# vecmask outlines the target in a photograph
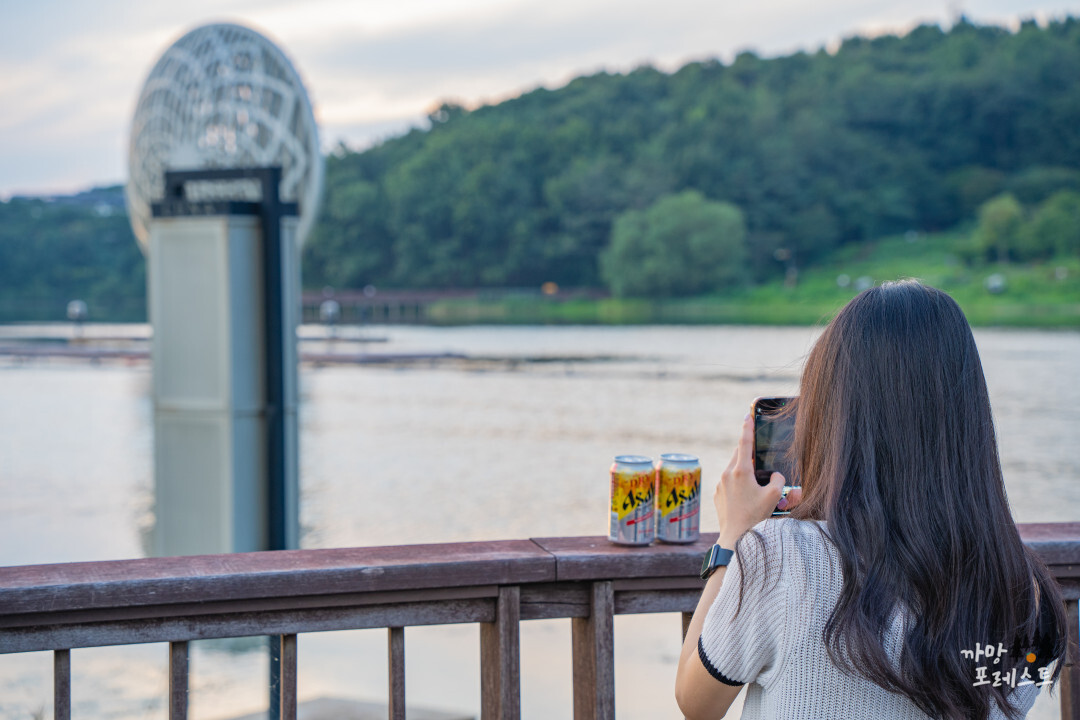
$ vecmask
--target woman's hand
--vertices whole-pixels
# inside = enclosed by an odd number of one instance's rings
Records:
[[[749,413],[744,420],[737,448],[729,464],[722,474],[714,494],[714,503],[720,527],[719,543],[722,547],[733,548],[735,541],[760,521],[769,517],[781,498],[785,481],[782,474],[774,471],[767,486],[760,486],[756,480],[753,463],[754,420]],[[796,504],[801,493],[793,490],[786,499],[788,504],[783,509],[788,509]]]

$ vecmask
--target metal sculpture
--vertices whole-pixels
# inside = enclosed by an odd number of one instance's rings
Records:
[[[151,203],[164,199],[164,170],[281,166],[280,196],[283,201],[299,203],[300,215],[296,241],[301,246],[313,225],[321,192],[323,170],[317,130],[312,108],[298,73],[282,51],[260,33],[236,24],[211,24],[191,30],[168,48],[151,70],[138,99],[131,130],[129,149],[129,179],[125,192],[133,231],[144,253],[148,250]]]

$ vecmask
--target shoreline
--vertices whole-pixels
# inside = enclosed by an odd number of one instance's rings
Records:
[[[845,297],[832,302],[807,302],[797,298],[778,298],[778,302],[758,303],[729,299],[708,298],[669,300],[638,300],[628,299],[576,300],[540,299],[525,301],[517,299],[495,301],[447,300],[434,303],[428,308],[424,324],[440,326],[475,325],[669,325],[747,325],[808,327],[823,326],[851,297]],[[1077,303],[997,302],[975,303],[959,301],[972,327],[999,327],[1045,329],[1080,329],[1080,298]]]
[[[602,299],[569,299],[538,297],[493,300],[472,298],[435,301],[426,308],[422,318],[409,321],[345,323],[334,326],[313,322],[304,323],[301,328],[319,328],[328,334],[334,331],[373,330],[398,325],[426,327],[498,326],[517,327],[555,325],[564,326],[704,326],[823,327],[851,297],[846,297],[830,302],[778,297],[775,302],[763,303],[716,297],[662,300],[606,298]],[[957,297],[971,327],[1052,330],[1080,330],[1080,298],[1074,303],[1006,302],[999,301],[973,302]],[[0,340],[61,342],[66,341],[116,341],[149,340],[150,334],[148,321],[117,321],[105,319],[84,322],[80,329],[68,320],[0,320]],[[146,328],[146,332],[126,333],[114,338],[94,337],[93,327]],[[42,334],[28,339],[19,330],[33,328]],[[384,338],[369,338],[360,342],[381,342]],[[325,339],[300,335],[300,339]]]

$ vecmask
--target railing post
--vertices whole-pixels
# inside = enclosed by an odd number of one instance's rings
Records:
[[[1066,599],[1065,604],[1067,634],[1068,640],[1064,667],[1059,678],[1060,688],[1060,704],[1062,720],[1080,720],[1080,619],[1077,599]]]
[[[70,650],[64,649],[54,651],[54,720],[70,720],[71,695],[70,690]]]
[[[389,720],[405,720],[406,716],[405,703],[405,654],[404,627],[389,627],[388,632],[389,703]]]
[[[281,696],[280,670],[281,636],[268,636],[269,682],[269,697],[268,720],[281,720],[280,700]]]
[[[297,638],[295,634],[281,635],[280,674],[280,714],[281,720],[296,720],[297,714]]]
[[[591,609],[589,618],[572,618],[573,686],[574,720],[615,720],[614,669],[614,631],[613,626],[614,604],[613,586],[611,581],[594,582],[591,591]]]
[[[189,657],[188,642],[170,642],[169,667],[169,720],[187,720],[188,712],[189,677]]]
[[[480,624],[481,653],[481,720],[517,720],[520,716],[520,639],[519,634],[520,612],[520,589],[516,586],[500,586],[496,603],[496,618],[494,622]]]

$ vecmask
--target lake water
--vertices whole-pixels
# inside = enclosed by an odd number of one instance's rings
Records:
[[[390,366],[304,366],[301,371],[301,439],[302,546],[312,548],[606,533],[607,469],[614,454],[686,451],[700,456],[706,485],[712,486],[730,456],[736,432],[753,396],[796,393],[801,363],[818,332],[809,328],[705,327],[492,327],[436,328],[392,326],[364,330],[387,341],[359,346],[339,340],[339,349],[362,347],[381,353],[459,353],[473,359]],[[54,360],[19,363],[0,358],[0,565],[141,557],[153,519],[150,369],[146,363],[90,363]],[[1080,460],[1074,448],[1080,435],[1080,332],[981,330],[976,332],[993,404],[1009,498],[1018,522],[1080,520]],[[164,718],[167,661],[163,644],[73,651],[75,712],[79,717]],[[679,617],[672,615],[616,617],[616,685],[619,719],[679,717],[670,694],[679,647]],[[479,633],[476,625],[407,630],[408,702],[479,714]],[[386,698],[385,630],[300,636],[300,699],[325,697]],[[196,644],[192,662],[192,717],[216,719],[265,707],[266,657],[240,642]],[[526,622],[522,628],[522,701],[526,718],[558,718],[572,715],[569,620]],[[28,717],[51,706],[51,655],[0,656],[0,718]],[[1040,699],[1031,718],[1057,718],[1057,697]],[[715,519],[703,512],[703,530],[715,530]],[[93,328],[89,333],[114,334],[117,328]]]

